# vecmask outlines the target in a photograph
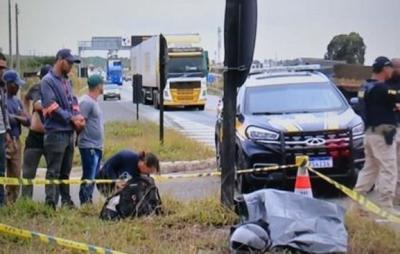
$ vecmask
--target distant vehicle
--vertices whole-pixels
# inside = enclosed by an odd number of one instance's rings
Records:
[[[354,185],[359,171],[362,167],[364,162],[363,144],[364,126],[361,118],[355,113],[334,83],[321,73],[312,71],[279,71],[260,73],[251,75],[239,90],[237,100],[236,137],[236,147],[235,166],[236,170],[277,165],[295,164],[296,156],[308,155],[312,167],[343,184],[350,187]],[[296,170],[289,169],[265,173],[255,173],[236,175],[236,186],[238,192],[245,193],[265,187],[284,188],[291,187],[296,177]],[[222,130],[223,117],[222,108],[222,101],[217,108],[218,114],[215,135],[217,163],[221,167],[223,154],[221,148],[223,135]],[[311,175],[313,182],[318,177]]]
[[[123,82],[123,71],[122,62],[120,59],[114,58],[111,58],[107,59],[106,78],[107,82],[109,83],[116,84],[122,86]]]
[[[111,84],[107,83],[105,86],[104,84],[103,100],[106,101],[109,99],[116,99],[121,100],[121,89],[119,85],[117,84]]]
[[[200,35],[167,35],[168,51],[169,59],[166,70],[167,80],[165,89],[163,94],[164,98],[164,105],[171,107],[196,107],[203,111],[206,103],[207,93],[208,59],[208,53],[200,47],[194,45],[200,42]],[[159,108],[160,88],[159,60],[160,44],[160,36],[152,36],[131,49],[131,65],[133,73],[141,74],[143,78],[143,89],[144,99],[146,104],[153,104],[155,108]]]

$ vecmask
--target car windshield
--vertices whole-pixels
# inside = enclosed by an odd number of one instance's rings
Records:
[[[108,90],[112,90],[119,89],[119,86],[114,84],[108,84],[104,86],[104,89]]]
[[[325,83],[316,83],[308,84],[303,84],[269,85],[268,86],[250,87],[246,88],[246,100],[245,111],[249,114],[279,114],[302,113],[310,113],[332,111],[340,110],[346,108],[346,105],[339,93],[331,84]]]
[[[205,73],[207,69],[206,62],[203,56],[196,56],[192,57],[171,57],[168,62],[168,73]]]

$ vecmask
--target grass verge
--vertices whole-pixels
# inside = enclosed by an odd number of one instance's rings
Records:
[[[165,129],[165,135],[164,146],[160,145],[158,137],[159,129],[158,125],[151,122],[113,122],[105,124],[105,136],[104,161],[117,152],[123,149],[128,149],[136,151],[150,151],[156,154],[161,161],[165,161],[198,160],[207,159],[214,156],[213,151],[205,145],[191,139],[172,129]],[[80,156],[78,151],[75,151],[74,165],[80,165]]]
[[[0,210],[0,222],[20,228],[27,229],[72,240],[88,243],[130,253],[197,253],[199,249],[216,251],[214,253],[228,253],[228,241],[227,243],[229,225],[236,223],[237,219],[236,215],[220,206],[219,201],[215,198],[187,203],[181,203],[168,198],[164,198],[165,215],[161,216],[115,222],[104,222],[97,218],[101,207],[97,205],[86,206],[76,210],[61,209],[56,212],[52,211],[42,204],[26,200],[20,200],[14,205]],[[22,240],[15,237],[0,235],[0,253],[71,253],[71,251],[55,246],[49,246],[36,240]]]
[[[105,124],[105,145],[103,161],[104,161],[120,150],[127,149],[137,151],[149,151],[155,153],[161,161],[178,161],[187,160],[185,161],[208,159],[214,156],[214,152],[207,146],[191,139],[172,129],[166,128],[165,131],[165,138],[163,147],[160,144],[158,138],[159,129],[158,125],[150,122],[111,122]],[[73,166],[80,166],[81,164],[79,149],[75,148]],[[28,131],[25,127],[21,136],[21,144],[24,145]],[[43,157],[38,167],[47,167]]]
[[[164,196],[164,216],[152,217],[116,222],[104,222],[98,219],[98,215],[101,208],[98,204],[82,207],[77,210],[59,209],[56,213],[42,204],[26,200],[20,200],[12,206],[0,209],[0,222],[6,224],[55,236],[96,245],[130,253],[199,253],[200,249],[208,253],[229,253],[228,245],[229,229],[231,225],[237,223],[238,219],[234,213],[221,207],[217,198],[212,198],[186,203],[182,203]],[[352,254],[369,253],[387,254],[392,253],[400,253],[400,234],[390,227],[376,223],[367,218],[361,217],[355,214],[348,214],[346,221],[349,237],[349,244],[348,253]],[[69,250],[54,246],[49,246],[36,240],[22,240],[15,237],[0,235],[0,253],[72,253]],[[270,253],[290,253],[278,250]]]
[[[360,254],[363,253],[376,253],[383,254],[400,253],[400,234],[393,228],[388,225],[376,223],[370,219],[363,217],[361,217],[355,213],[349,213],[346,218],[346,222],[349,235],[349,246],[348,253]]]

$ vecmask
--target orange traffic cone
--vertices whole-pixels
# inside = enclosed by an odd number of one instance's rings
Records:
[[[298,170],[295,184],[295,188],[294,192],[301,195],[313,198],[311,183],[308,171],[306,167],[299,167]]]

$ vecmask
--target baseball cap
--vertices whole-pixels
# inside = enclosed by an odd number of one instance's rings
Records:
[[[25,84],[25,81],[21,80],[19,76],[18,72],[15,72],[17,71],[11,69],[4,72],[2,79],[7,83],[14,83],[19,86],[21,86]]]
[[[380,72],[382,71],[384,67],[393,67],[393,65],[391,61],[386,57],[382,56],[376,58],[372,66],[374,72]]]
[[[77,63],[77,64],[81,63],[81,61],[80,59],[73,56],[70,49],[62,49],[57,52],[56,57],[57,61],[59,59],[66,60],[70,63]]]
[[[89,87],[89,88],[93,88],[101,84],[104,84],[104,79],[99,75],[95,74],[89,77],[87,82]]]

